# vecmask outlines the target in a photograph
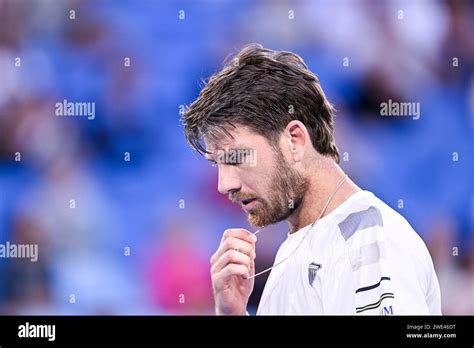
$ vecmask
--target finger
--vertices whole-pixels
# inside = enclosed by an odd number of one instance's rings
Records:
[[[218,286],[223,282],[227,281],[229,279],[234,276],[249,277],[249,274],[248,269],[246,266],[237,264],[230,264],[225,267],[213,277],[213,280],[216,284]]]
[[[253,260],[251,260],[250,265],[250,276],[256,275],[255,274],[255,261]]]
[[[229,250],[223,254],[211,268],[211,274],[216,274],[229,264],[239,264],[243,265],[247,267],[250,273],[250,265],[251,261],[250,257],[240,252],[233,250]]]
[[[249,278],[254,276],[255,274],[255,267],[253,262],[252,261],[250,268],[250,270],[249,275],[244,275],[243,278],[245,279],[249,279]]]
[[[256,236],[245,229],[228,229],[224,231],[221,241],[221,245],[226,238],[233,237],[243,240],[245,240],[251,243],[255,243],[257,239],[257,237]]]
[[[244,254],[245,254],[251,258],[255,258],[255,244],[252,244],[246,241],[241,240],[234,237],[229,237],[221,244],[216,252],[211,259],[211,265],[215,263],[228,250],[235,250]]]

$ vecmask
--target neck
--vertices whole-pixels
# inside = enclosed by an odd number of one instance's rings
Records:
[[[309,178],[309,182],[308,189],[299,208],[288,218],[289,229],[291,234],[312,223],[320,216],[329,198],[335,191],[345,175],[342,169],[332,160],[328,160],[325,166],[311,171],[313,173]],[[362,190],[354,183],[348,177],[335,194],[321,217],[328,215],[355,193]]]

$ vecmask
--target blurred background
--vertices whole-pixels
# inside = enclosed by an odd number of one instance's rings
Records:
[[[0,257],[0,314],[213,314],[213,303],[208,264],[225,228],[242,227],[251,229],[243,212],[217,192],[217,171],[186,145],[178,114],[197,97],[204,80],[220,69],[224,60],[248,43],[258,43],[275,50],[289,50],[300,54],[320,79],[327,96],[337,109],[336,138],[343,160],[341,164],[352,179],[404,215],[428,245],[441,284],[443,314],[474,314],[473,163],[474,82],[474,1],[252,1],[224,1],[0,0],[0,243],[38,244],[38,261]],[[257,250],[257,271],[272,264],[278,245],[287,237],[285,223],[269,227],[260,235]],[[380,117],[380,103],[389,100],[421,103],[421,117]],[[55,116],[55,103],[64,101],[95,103],[95,118]],[[255,313],[266,278],[258,277],[248,309]]]

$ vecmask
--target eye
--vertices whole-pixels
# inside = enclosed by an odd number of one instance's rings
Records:
[[[237,166],[243,163],[241,160],[241,162],[233,161],[235,162],[231,162],[225,163],[226,165]]]
[[[246,161],[247,153],[246,155],[245,153],[240,155],[233,161],[228,163],[229,165],[233,165],[236,166],[241,165],[247,162]]]

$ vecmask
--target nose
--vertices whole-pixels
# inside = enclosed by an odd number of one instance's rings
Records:
[[[218,191],[222,194],[227,194],[232,191],[239,191],[241,187],[240,181],[238,177],[231,166],[223,164],[219,166],[218,171]]]

